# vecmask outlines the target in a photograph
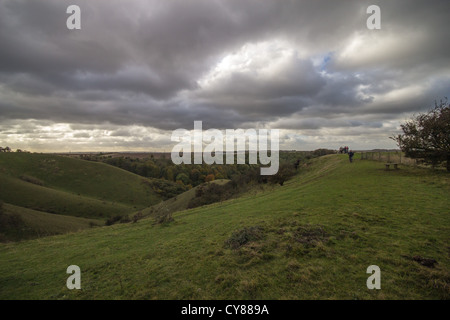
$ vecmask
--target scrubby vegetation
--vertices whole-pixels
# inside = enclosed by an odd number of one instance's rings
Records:
[[[240,195],[250,190],[259,184],[275,183],[281,186],[283,185],[285,181],[294,176],[296,172],[295,163],[284,162],[280,167],[278,173],[272,176],[261,176],[259,168],[255,167],[248,170],[243,174],[237,174],[231,177],[231,180],[225,184],[204,184],[199,186],[196,190],[195,197],[188,203],[188,208],[194,208],[205,205],[226,200]]]
[[[113,157],[106,155],[84,155],[82,158],[86,160],[102,162],[112,165],[139,175],[145,177],[165,180],[166,181],[175,182],[184,187],[191,188],[210,181],[221,179],[231,179],[235,176],[246,175],[259,175],[260,164],[251,165],[245,164],[241,165],[233,164],[226,164],[220,165],[216,164],[210,165],[205,164],[199,165],[195,164],[187,165],[183,164],[175,165],[169,157],[165,158],[164,157],[156,158],[152,155],[146,157],[118,156]],[[320,149],[312,152],[294,151],[280,151],[280,163],[288,163],[293,166],[296,162],[303,162],[316,157],[334,152],[335,151],[324,149]]]
[[[166,224],[170,222],[174,221],[173,214],[174,213],[170,210],[166,208],[163,208],[165,209],[159,211],[155,216],[155,218],[154,220],[156,224]]]
[[[263,236],[263,229],[259,226],[253,226],[251,227],[246,227],[240,230],[233,232],[233,233],[229,239],[227,239],[225,243],[227,247],[229,247],[233,249],[237,249],[251,241],[260,240]]]

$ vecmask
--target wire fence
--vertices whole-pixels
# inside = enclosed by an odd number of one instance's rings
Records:
[[[361,151],[360,154],[360,160],[370,160],[382,162],[387,163],[393,163],[409,165],[416,165],[418,164],[416,159],[412,159],[404,156],[404,153],[400,151]]]

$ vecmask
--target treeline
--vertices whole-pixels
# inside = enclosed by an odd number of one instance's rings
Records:
[[[0,152],[14,152],[12,148],[11,150],[11,148],[7,146],[4,148],[0,146]],[[19,152],[30,153],[29,151],[18,149],[16,149],[16,152],[21,153]]]
[[[260,164],[215,164],[210,165],[206,164],[185,164],[175,165],[171,159],[157,158],[150,154],[147,158],[135,158],[128,156],[124,157],[120,157],[108,155],[85,155],[81,156],[82,159],[94,161],[100,161],[148,178],[160,179],[175,182],[188,188],[194,187],[203,183],[219,179],[232,179],[237,176],[244,176],[253,177],[252,180],[267,180],[259,182],[268,182],[267,177],[265,178],[260,175]],[[335,151],[324,149],[319,149],[314,151],[283,151],[279,153],[280,167],[279,173],[284,172],[286,167],[296,168],[300,163],[312,158],[329,153],[335,153]],[[278,174],[270,179],[275,179],[280,178],[280,174]],[[246,158],[248,163],[248,152]],[[280,179],[278,183],[284,179]]]
[[[201,185],[196,189],[196,193],[194,198],[189,201],[188,208],[193,208],[226,200],[239,195],[249,190],[254,186],[260,184],[265,184],[269,183],[283,185],[285,181],[294,176],[298,169],[298,165],[296,167],[297,159],[295,163],[287,162],[282,163],[276,175],[268,176],[264,176],[260,175],[259,168],[252,168],[244,174],[236,175],[232,176],[229,182],[222,184],[210,183]]]

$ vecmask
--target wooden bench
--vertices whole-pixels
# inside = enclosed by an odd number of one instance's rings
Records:
[[[385,163],[386,170],[389,170],[390,169],[390,165],[393,165],[394,169],[398,169],[398,163]]]

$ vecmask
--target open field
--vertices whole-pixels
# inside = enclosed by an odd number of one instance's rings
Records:
[[[0,245],[0,299],[23,299],[450,299],[450,293],[450,224],[449,211],[450,178],[448,173],[409,167],[386,171],[382,163],[371,161],[357,161],[350,164],[345,155],[332,155],[315,159],[282,187],[278,186],[269,192],[253,193],[233,200],[175,213],[175,221],[167,224],[154,224],[153,219],[146,219],[133,223],[84,230],[76,233]],[[66,287],[66,268],[73,263],[81,268],[82,289],[69,291]],[[375,264],[381,268],[381,290],[368,290],[366,268]],[[437,260],[433,267],[421,265],[419,257]]]

